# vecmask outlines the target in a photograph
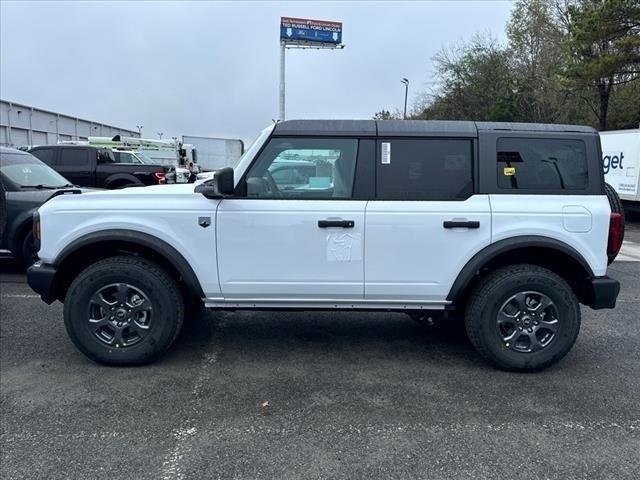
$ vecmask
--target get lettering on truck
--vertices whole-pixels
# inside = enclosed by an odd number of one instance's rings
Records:
[[[40,207],[34,219],[34,235],[39,261],[27,271],[29,284],[46,302],[63,301],[65,326],[76,347],[94,361],[114,365],[144,364],[157,359],[172,345],[183,323],[185,306],[199,301],[213,310],[341,310],[405,312],[418,321],[464,319],[468,336],[480,355],[499,368],[518,371],[540,370],[558,362],[571,350],[580,330],[581,304],[594,309],[614,308],[621,284],[607,275],[607,266],[619,253],[625,229],[616,194],[605,186],[597,131],[581,126],[443,121],[299,120],[278,123],[265,129],[233,168],[218,169],[212,178],[197,183],[59,196]]]
[[[616,191],[620,197],[626,209],[640,211],[640,129],[627,130],[600,132],[602,148],[602,160],[605,179]]]

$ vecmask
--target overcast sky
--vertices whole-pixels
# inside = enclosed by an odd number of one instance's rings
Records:
[[[433,73],[431,58],[441,47],[470,38],[475,32],[489,31],[502,41],[512,3],[508,1],[342,2],[128,2],[124,1],[86,2],[0,2],[0,98],[135,130],[136,125],[143,124],[143,136],[156,138],[159,131],[168,136],[185,134],[232,137],[250,140],[278,114],[279,49],[279,17],[286,16],[342,21],[344,50],[288,50],[286,56],[287,118],[369,118],[382,107],[393,111],[402,107],[404,91],[400,78],[410,78],[410,100],[427,87]]]

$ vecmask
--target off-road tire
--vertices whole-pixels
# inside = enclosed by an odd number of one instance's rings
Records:
[[[618,213],[622,215],[624,220],[624,215],[625,215],[623,203],[618,194],[613,187],[609,184],[605,182],[605,192],[609,202],[612,213]],[[608,264],[612,264],[617,255],[608,254]],[[624,240],[625,227],[623,223],[622,240]]]
[[[20,260],[25,269],[29,267],[34,263],[35,259],[35,253],[34,236],[31,228],[27,233],[22,241],[21,245]]]
[[[64,320],[67,331],[75,346],[89,358],[101,364],[121,366],[146,364],[154,361],[166,352],[180,332],[184,316],[184,304],[181,292],[174,279],[160,266],[149,260],[132,256],[117,256],[102,260],[86,268],[74,279],[66,295],[64,305]],[[151,326],[146,336],[136,344],[121,349],[106,344],[95,336],[89,325],[89,305],[91,297],[102,288],[108,285],[120,283],[131,285],[146,294],[151,305]]]
[[[480,355],[499,368],[504,370],[524,372],[542,370],[558,362],[569,352],[576,340],[580,329],[581,317],[579,304],[575,294],[565,280],[555,273],[539,266],[527,264],[519,264],[500,268],[486,275],[473,290],[468,301],[465,314],[465,326],[469,339]],[[540,292],[550,298],[558,309],[558,330],[549,344],[541,350],[527,353],[515,351],[506,345],[497,328],[497,316],[504,303],[515,293],[530,291]]]
[[[622,201],[619,196],[615,189],[609,184],[605,182],[605,192],[610,204],[611,210],[614,213],[619,213],[624,214],[624,209]]]

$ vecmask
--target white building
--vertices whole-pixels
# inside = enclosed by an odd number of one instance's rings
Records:
[[[32,145],[55,144],[60,140],[86,140],[90,136],[106,136],[111,137],[118,134],[130,137],[140,137],[138,132],[109,125],[99,122],[87,120],[64,114],[45,110],[9,101],[0,100],[0,145],[19,147],[25,145]]]

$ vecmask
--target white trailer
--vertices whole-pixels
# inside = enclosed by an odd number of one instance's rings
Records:
[[[244,152],[244,145],[242,140],[183,135],[182,140],[184,144],[192,145],[197,152],[198,163],[200,171],[210,171],[225,167],[234,165]]]
[[[605,179],[616,191],[623,201],[626,210],[640,211],[640,128],[636,129],[600,132]]]

